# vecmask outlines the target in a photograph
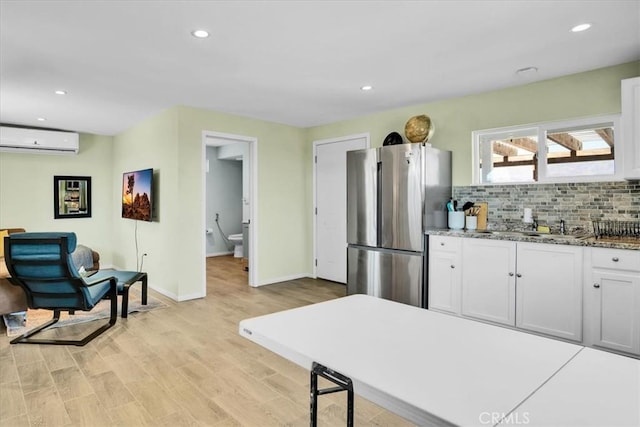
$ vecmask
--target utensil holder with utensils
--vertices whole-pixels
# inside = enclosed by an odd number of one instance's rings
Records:
[[[478,217],[474,215],[469,215],[467,216],[466,217],[466,229],[469,230],[476,230],[477,228],[478,221]]]
[[[466,209],[465,208],[466,220],[467,223],[466,228],[468,230],[487,230],[487,222],[488,202],[476,202]]]

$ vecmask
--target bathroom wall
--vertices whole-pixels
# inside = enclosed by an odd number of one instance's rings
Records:
[[[550,225],[553,232],[558,231],[560,220],[564,219],[570,232],[581,229],[592,232],[592,220],[640,220],[640,181],[545,184],[470,186],[453,187],[453,196],[460,204],[467,201],[478,202],[488,202],[488,228],[493,229],[507,228],[512,229],[521,229],[528,226],[522,222],[524,208],[531,208],[535,219],[541,224]]]
[[[218,152],[218,159],[231,159],[242,160],[242,222],[249,222],[250,216],[250,167],[251,161],[250,156],[249,143],[241,142],[237,142],[231,144],[220,146]]]
[[[235,156],[222,155],[228,159],[219,159],[218,154],[223,147],[207,147],[206,156],[209,166],[206,178],[206,230],[214,230],[206,235],[206,256],[213,256],[233,253],[233,247],[226,244],[221,235],[215,222],[216,213],[219,213],[219,224],[226,235],[241,233],[242,213],[242,177],[243,161],[232,160]]]

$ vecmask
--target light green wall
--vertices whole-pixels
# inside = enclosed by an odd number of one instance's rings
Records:
[[[87,246],[100,253],[102,266],[111,265],[113,261],[112,254],[113,242],[111,236],[113,203],[112,194],[113,185],[111,164],[112,156],[112,137],[80,134],[80,150],[78,155],[65,155],[0,153],[0,228],[24,228],[28,231],[68,231],[77,233],[79,243]],[[62,219],[54,219],[53,196],[53,175],[90,176],[92,187],[92,218]]]
[[[622,79],[640,75],[640,61],[620,65],[506,89],[391,110],[354,119],[307,129],[307,144],[316,140],[366,132],[370,132],[373,147],[380,146],[388,133],[396,131],[404,135],[404,125],[411,116],[422,114],[430,115],[435,125],[435,133],[430,142],[436,147],[453,151],[453,184],[458,186],[472,184],[471,131],[514,125],[615,113],[620,113],[620,83]],[[309,159],[308,174],[312,174],[312,166]]]
[[[183,200],[185,216],[181,230],[181,247],[180,256],[183,263],[191,265],[194,274],[204,270],[204,261],[202,254],[205,236],[200,220],[205,201],[202,196],[204,192],[202,174],[202,132],[206,130],[257,138],[257,165],[258,179],[256,216],[259,236],[257,250],[257,285],[293,277],[308,275],[311,271],[311,255],[309,251],[310,215],[306,201],[310,178],[306,168],[310,155],[304,141],[304,130],[274,123],[210,111],[186,107],[179,107],[179,180],[180,194],[185,196]]]
[[[178,259],[182,249],[179,238],[181,221],[191,222],[190,213],[184,209],[187,195],[179,191],[178,166],[179,162],[178,115],[177,109],[173,108],[161,112],[114,137],[113,151],[112,178],[113,184],[112,197],[115,202],[111,212],[113,218],[114,264],[120,269],[135,270],[137,266],[136,257],[136,228],[137,226],[138,262],[143,253],[148,253],[144,260],[144,270],[150,275],[149,285],[155,289],[174,299],[183,299],[184,293],[180,283],[184,273],[192,268],[194,263],[181,264]],[[155,221],[151,222],[129,220],[121,217],[122,173],[147,168],[154,168],[155,200],[153,204]]]
[[[256,262],[258,285],[288,278],[310,275],[311,269],[311,255],[309,251],[310,225],[310,213],[307,209],[307,189],[309,185],[306,167],[309,155],[304,139],[304,131],[293,127],[211,111],[180,106],[171,108],[144,121],[114,138],[114,182],[119,182],[124,171],[153,167],[159,193],[156,210],[159,214],[158,222],[137,222],[139,254],[146,253],[145,268],[151,278],[149,285],[179,301],[204,295],[205,266],[204,249],[205,237],[203,219],[205,200],[204,193],[202,131],[213,131],[257,138],[258,201],[256,211],[259,234]],[[114,230],[115,263],[119,268],[134,269],[136,265],[134,238],[135,221],[120,219],[119,205],[113,208]],[[120,198],[120,184],[112,191],[115,199]]]

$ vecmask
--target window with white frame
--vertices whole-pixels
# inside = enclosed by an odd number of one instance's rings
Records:
[[[477,131],[473,131],[473,152],[474,184],[498,184],[548,182],[605,181],[621,179],[621,158],[616,158],[615,153],[622,153],[621,140],[615,140],[615,130],[618,126],[619,116],[615,115],[556,122],[543,123]]]

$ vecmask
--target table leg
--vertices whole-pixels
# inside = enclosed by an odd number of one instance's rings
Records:
[[[122,309],[121,318],[128,318],[128,310],[129,288],[134,284],[140,281],[142,286],[141,293],[141,301],[142,305],[147,305],[148,301],[148,275],[145,273],[140,273],[133,278],[133,280],[124,283],[122,294]]]
[[[141,278],[142,283],[141,300],[142,305],[147,305],[148,285],[148,276],[145,272],[144,274]]]
[[[347,427],[353,427],[354,423],[354,396],[353,385],[351,379],[316,362],[313,362],[310,381],[311,396],[310,409],[310,427],[317,427],[317,397],[321,395],[344,391],[347,391]],[[318,390],[318,375],[337,385],[335,387]]]
[[[125,283],[123,287],[122,298],[122,304],[121,317],[123,318],[127,318],[128,316],[128,304],[129,290],[130,284],[126,283]]]
[[[317,373],[312,369],[310,377],[310,386],[311,390],[310,403],[310,427],[317,427],[317,414],[318,394],[318,390],[317,385],[318,381],[317,377]]]

